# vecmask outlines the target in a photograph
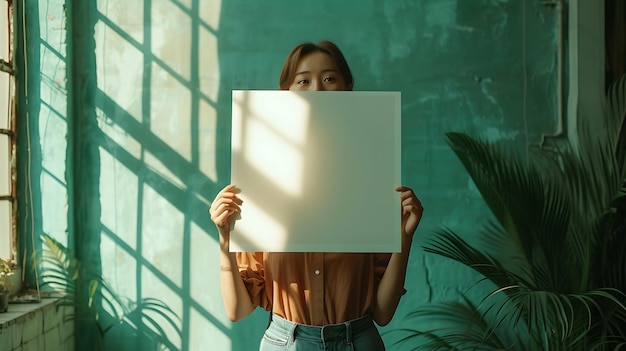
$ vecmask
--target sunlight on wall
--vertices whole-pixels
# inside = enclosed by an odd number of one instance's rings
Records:
[[[199,72],[200,108],[198,133],[199,145],[200,170],[213,181],[217,182],[216,151],[216,143],[217,137],[216,133],[217,115],[215,107],[218,98],[220,78],[218,56],[218,44],[217,39],[214,33],[218,26],[213,26],[213,31],[202,24],[199,29]],[[209,8],[206,8],[204,13],[211,17],[219,16],[219,11],[213,11]],[[204,7],[213,2],[202,1]]]
[[[205,100],[201,98],[200,102],[198,128],[199,147],[198,151],[199,155],[199,170],[213,182],[217,182],[217,168],[216,164],[217,144],[217,132],[216,128],[217,120],[217,113],[214,107]]]
[[[221,16],[221,8],[222,0],[214,0],[212,1],[200,1],[200,6],[199,13],[200,19],[206,23],[208,27],[213,29],[215,32],[219,27],[219,23]],[[218,68],[215,65],[214,68]],[[217,57],[217,53],[215,56]]]
[[[192,222],[191,226],[190,271],[190,296],[191,300],[189,346],[189,350],[205,350],[209,344],[213,348],[227,350],[231,349],[231,337],[228,333],[231,324],[226,315],[222,302],[219,280],[220,271],[212,267],[219,267],[219,243],[199,226]],[[216,154],[217,156],[217,124],[218,118],[216,108],[221,80],[218,53],[218,39],[217,35],[221,13],[221,0],[199,2],[199,58],[198,75],[200,99],[198,122],[198,143],[199,171],[214,183],[218,182]]]
[[[66,79],[66,63],[65,52],[66,48],[65,29],[64,1],[58,0],[51,1],[40,1],[42,11],[39,12],[41,24],[48,29],[41,32],[40,53],[40,97],[41,101],[38,120],[39,133],[41,145],[43,171],[40,179],[33,182],[40,181],[41,188],[42,208],[42,218],[43,231],[63,244],[67,244],[68,240],[67,235],[68,226],[67,219],[67,190],[65,164],[67,148],[67,102]]]
[[[191,350],[208,350],[212,348],[224,350],[231,350],[230,346],[231,342],[230,337],[223,333],[216,332],[215,323],[205,317],[207,316],[200,313],[195,309],[191,311],[190,321],[193,326],[189,336],[190,341],[189,348]],[[213,299],[221,299],[221,296],[213,296]]]
[[[137,175],[116,158],[104,149],[100,147],[101,166],[100,199],[103,210],[101,216],[102,225],[115,236],[115,243],[121,247],[125,247],[134,252],[137,248],[137,244],[138,200],[136,194],[138,194],[138,182]],[[121,262],[121,266],[111,264],[103,266],[106,275],[116,279],[118,274],[126,275],[127,269],[118,269],[122,267],[134,267],[134,265],[127,266]],[[103,240],[101,254],[108,254],[110,250],[104,246],[105,242]],[[119,262],[119,260],[107,260],[103,258],[103,262]],[[109,248],[115,251],[115,246]]]
[[[115,233],[107,229],[101,233],[101,256],[102,262],[115,262],[118,264],[104,264],[102,268],[103,272],[103,276],[105,276],[108,283],[115,287],[115,292],[121,297],[128,297],[137,296],[138,292],[137,275],[136,269],[130,269],[127,267],[138,267],[137,259],[134,256],[135,248],[120,244],[116,236],[111,233]],[[109,313],[112,310],[107,309]],[[104,307],[112,308],[105,305]]]
[[[182,287],[182,269],[183,259],[182,245],[183,231],[185,227],[185,214],[174,206],[157,190],[145,184],[143,191],[144,195],[141,201],[143,210],[141,214],[142,222],[141,228],[142,252],[142,257],[158,270],[163,276],[168,278],[171,283],[178,287]],[[180,299],[179,295],[176,299]]]
[[[189,162],[191,161],[191,134],[194,127],[191,122],[191,91],[179,80],[158,64],[152,63],[152,74],[150,90],[152,95],[150,106],[150,130],[166,144]]]
[[[135,159],[140,159],[142,154],[141,143],[128,132],[122,128],[119,124],[115,124],[106,114],[102,109],[98,108],[96,110],[99,128],[106,137],[106,143],[120,148],[120,152],[122,151]]]
[[[214,32],[203,26],[201,26],[199,36],[200,43],[199,48],[199,72],[200,90],[204,96],[208,98],[211,101],[216,102],[218,97],[220,77],[217,46],[218,48],[218,42]]]
[[[104,228],[101,238],[100,253],[102,262],[106,262],[102,267],[102,274],[120,296],[131,298],[137,296],[137,280],[136,269],[138,265],[136,257],[137,243],[138,200],[136,194],[138,194],[138,176],[101,146],[100,151],[101,165],[100,199],[102,208],[101,219]],[[131,151],[138,152],[137,141],[110,125],[101,123],[104,132],[114,140],[119,146],[128,148],[128,152],[132,155]]]
[[[144,15],[143,11],[144,3],[141,1],[115,0],[108,0],[104,1],[97,1],[97,9],[100,14],[115,27],[119,28],[119,32],[123,33],[139,43],[143,43],[144,27]],[[125,44],[124,41],[111,40],[110,44]],[[103,38],[96,34],[96,38],[102,40]],[[111,31],[107,33],[115,35]]]
[[[182,317],[183,304],[181,297],[181,290],[173,287],[161,277],[160,272],[155,270],[151,267],[143,266],[141,274],[142,298],[150,297],[155,298],[166,303],[168,307]],[[182,340],[171,325],[164,320],[160,315],[148,311],[148,315],[158,323],[159,327],[163,329],[169,340],[178,350],[182,349]],[[160,333],[154,327],[150,327],[156,333]]]
[[[67,186],[64,181],[65,177],[60,178],[49,173],[44,170],[41,176],[41,182],[42,194],[45,194],[45,201],[42,201],[42,212],[47,214],[42,218],[43,231],[54,238],[65,244],[67,243]]]
[[[195,265],[190,271],[190,296],[192,300],[192,327],[190,339],[192,350],[201,350],[218,340],[222,340],[219,344],[223,345],[228,340],[223,331],[231,323],[224,312],[219,281],[220,273],[218,269],[211,269],[211,267],[219,267],[220,261],[220,256],[216,254],[219,249],[214,240],[201,228],[195,224],[191,225],[191,243],[190,260]]]
[[[218,283],[219,271],[206,268],[218,266],[217,243],[207,229],[196,224],[188,211],[192,205],[210,206],[205,194],[195,191],[199,184],[217,182],[216,151],[217,102],[220,85],[217,35],[221,5],[221,1],[169,0],[153,0],[127,3],[123,0],[98,0],[98,9],[100,17],[96,27],[97,82],[100,93],[97,114],[105,142],[100,149],[101,163],[100,185],[103,229],[101,247],[104,274],[119,294],[135,301],[149,297],[164,301],[179,316],[192,316],[178,327],[189,329],[190,340],[182,340],[169,324],[161,323],[176,348],[199,350],[209,343],[223,349],[230,349],[230,323],[224,312]]]
[[[122,110],[138,122],[142,121],[142,106],[143,100],[140,88],[143,80],[143,56],[139,42],[129,41],[131,34],[112,27],[104,21],[110,21],[110,17],[104,17],[103,20],[97,22],[95,27],[96,51],[96,67],[98,88]],[[125,22],[121,22],[120,26],[124,27]],[[126,11],[116,11],[122,13]]]
[[[182,190],[185,190],[187,187],[184,181],[182,180],[172,172],[171,168],[166,165],[168,158],[164,157],[158,158],[150,152],[146,152],[144,156],[144,160],[145,164],[148,168],[156,173],[165,180]]]
[[[171,0],[153,0],[151,3],[151,37],[151,51],[156,57],[156,61],[167,66],[171,75],[184,81],[190,81],[191,69],[190,65],[191,61],[192,36],[191,33],[192,28],[191,17]],[[168,102],[173,102],[176,100],[172,99]]]

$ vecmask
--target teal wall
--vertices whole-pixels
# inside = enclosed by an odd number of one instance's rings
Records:
[[[175,328],[162,323],[174,350],[255,350],[268,318],[260,309],[238,324],[229,322],[223,309],[219,289],[217,233],[206,212],[213,197],[229,180],[231,89],[275,89],[282,63],[290,48],[303,41],[333,40],[341,47],[354,73],[356,90],[390,90],[402,92],[403,183],[414,188],[426,209],[413,246],[405,294],[392,323],[381,330],[388,344],[406,335],[401,329],[433,327],[437,319],[414,320],[409,312],[431,302],[459,298],[477,278],[466,269],[422,252],[420,243],[439,227],[450,227],[469,239],[490,217],[476,189],[444,141],[444,132],[463,131],[506,142],[523,149],[536,148],[543,134],[552,134],[558,127],[558,36],[556,8],[533,0],[368,0],[292,2],[280,1],[118,0],[98,1],[26,0],[24,7],[26,31],[26,62],[21,79],[27,81],[28,105],[22,93],[20,121],[20,207],[22,250],[27,253],[42,246],[37,237],[45,232],[71,247],[88,266],[102,272],[118,294],[134,302],[151,296],[166,302],[178,317]],[[106,349],[155,349],[150,341],[120,338],[133,328],[122,324],[105,333]],[[390,349],[412,349],[415,344]]]

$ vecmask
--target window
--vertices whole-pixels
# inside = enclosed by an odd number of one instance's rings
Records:
[[[16,227],[15,214],[16,188],[15,184],[16,166],[14,160],[15,150],[15,81],[12,56],[13,38],[13,7],[11,1],[1,0],[0,5],[0,258],[11,258],[16,246]]]

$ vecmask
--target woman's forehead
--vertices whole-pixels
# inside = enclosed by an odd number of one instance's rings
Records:
[[[338,70],[336,62],[332,58],[331,56],[323,52],[317,51],[316,52],[310,53],[300,58],[296,70],[296,74],[301,73],[299,72],[314,70],[318,71],[323,70]]]

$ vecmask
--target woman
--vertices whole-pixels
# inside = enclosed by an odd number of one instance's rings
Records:
[[[407,266],[413,235],[421,219],[423,208],[411,188],[400,186],[395,189],[399,194],[402,214],[402,252],[390,254],[358,253],[229,253],[230,222],[242,208],[242,201],[237,195],[242,191],[234,185],[228,185],[218,193],[210,209],[211,218],[219,230],[221,254],[221,286],[223,299],[229,318],[234,322],[249,315],[258,305],[271,312],[271,321],[261,342],[260,350],[385,350],[382,340],[373,321],[382,326],[389,323],[403,294]],[[323,41],[317,44],[307,43],[299,45],[290,52],[282,69],[279,84],[282,90],[315,91],[330,91],[353,90],[353,78],[343,54],[332,42]]]

